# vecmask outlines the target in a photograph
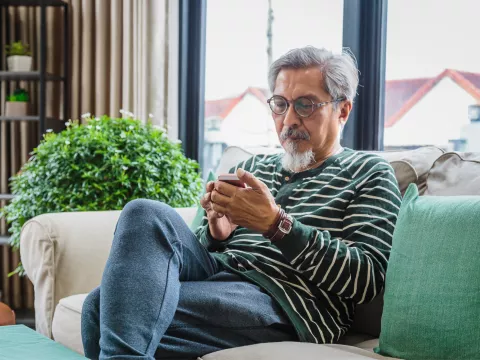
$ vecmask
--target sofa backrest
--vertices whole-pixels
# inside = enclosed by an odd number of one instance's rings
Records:
[[[449,196],[464,195],[480,195],[480,153],[459,153],[452,152],[444,154],[437,159],[429,172],[427,180],[427,189],[425,195],[434,195],[438,196],[443,195]]]

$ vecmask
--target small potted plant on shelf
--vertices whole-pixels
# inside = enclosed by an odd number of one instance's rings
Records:
[[[18,87],[12,95],[7,96],[6,106],[5,110],[6,116],[27,116],[29,113],[29,95],[27,91]]]
[[[14,42],[10,45],[6,45],[6,49],[7,61],[9,71],[31,71],[32,67],[32,60],[31,53],[29,50],[29,45],[18,41],[19,42]]]

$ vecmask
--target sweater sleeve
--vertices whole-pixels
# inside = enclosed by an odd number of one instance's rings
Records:
[[[393,171],[388,164],[379,163],[366,173],[356,185],[356,191],[344,214],[342,236],[334,238],[328,231],[322,231],[295,220],[291,232],[275,244],[296,269],[301,272],[311,281],[323,290],[334,293],[342,297],[351,299],[358,304],[371,301],[383,288],[394,228],[401,202],[401,197]]]

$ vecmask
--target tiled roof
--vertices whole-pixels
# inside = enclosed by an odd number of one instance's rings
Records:
[[[385,120],[389,119],[399,111],[403,107],[407,100],[411,98],[422,86],[430,80],[429,78],[422,78],[424,79],[419,79],[397,80],[387,81],[385,87]]]
[[[266,104],[270,91],[266,89],[254,87],[250,87],[237,97],[215,100],[210,100],[205,102],[205,118],[216,117],[225,118],[240,101],[248,94],[250,94],[258,98],[261,102]]]
[[[463,72],[450,69],[446,69],[436,77],[428,79],[412,79],[387,81],[386,85],[385,102],[385,127],[390,127],[394,125],[415,105],[443,79],[446,77],[450,78],[478,101],[480,103],[480,74]],[[391,83],[398,83],[390,90]],[[396,96],[402,99],[397,101]]]

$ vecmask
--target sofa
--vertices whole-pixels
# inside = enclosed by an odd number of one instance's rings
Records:
[[[81,308],[86,295],[99,284],[112,241],[114,228],[121,211],[58,213],[40,215],[28,221],[21,231],[21,259],[27,275],[34,285],[35,293],[35,303],[36,331],[83,355],[80,331]],[[414,183],[418,186],[420,194],[424,196],[447,195],[480,195],[480,153],[463,153],[447,152],[435,147],[424,147],[415,150],[396,152],[377,152],[392,165],[402,193],[406,190],[409,184]],[[290,359],[296,357],[302,359],[388,359],[372,351],[377,345],[381,327],[382,305],[382,294],[370,303],[358,306],[352,328],[337,344],[322,345],[290,342],[261,344],[225,350],[203,356],[204,360],[251,359]],[[224,173],[231,167],[251,156],[252,152],[236,147],[230,147],[225,150],[216,173]],[[196,215],[197,207],[176,209],[188,224]],[[257,153],[265,149],[255,149]]]

